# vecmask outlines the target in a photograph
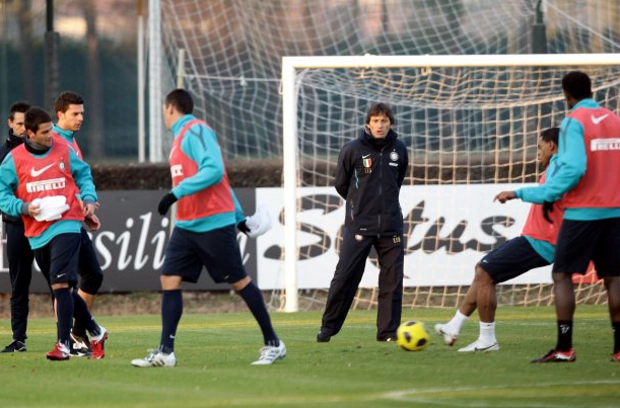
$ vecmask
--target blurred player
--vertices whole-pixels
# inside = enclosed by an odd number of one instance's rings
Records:
[[[458,350],[460,352],[481,352],[498,351],[500,348],[495,335],[495,314],[497,306],[496,285],[521,275],[534,268],[548,265],[553,262],[556,242],[562,220],[564,210],[559,200],[547,214],[541,204],[532,204],[521,236],[510,240],[499,246],[482,258],[475,268],[475,276],[462,304],[448,323],[435,325],[436,332],[443,336],[445,344],[452,346],[456,341],[462,326],[473,312],[478,309],[480,330],[478,339],[469,345]],[[540,185],[551,179],[556,171],[558,146],[559,128],[552,128],[543,131],[538,142],[538,158],[541,165],[545,170],[540,179]],[[528,196],[530,189],[526,188],[515,191],[503,191],[494,198],[502,202],[517,196]],[[549,222],[546,217],[551,217]]]
[[[75,132],[80,131],[84,118],[84,100],[79,94],[69,91],[60,93],[55,102],[55,110],[58,122],[53,126],[53,137],[68,143],[75,151],[79,159],[83,160],[83,156],[75,137]],[[80,229],[82,243],[80,247],[79,264],[78,271],[81,278],[78,293],[86,303],[89,310],[91,310],[96,296],[103,282],[103,273],[92,242],[84,227]],[[87,356],[91,354],[90,342],[86,333],[86,329],[80,322],[76,320],[71,333],[71,353],[76,356]],[[94,213],[85,219],[86,224],[94,231],[100,227],[100,222]]]
[[[176,212],[177,222],[167,247],[161,278],[162,296],[162,329],[159,347],[144,358],[132,360],[132,366],[141,367],[176,366],[174,348],[176,333],[183,309],[182,281],[196,283],[204,266],[215,282],[226,282],[243,298],[262,331],[264,343],[259,359],[252,365],[268,365],[286,356],[286,346],[275,333],[261,292],[248,275],[243,265],[235,228],[237,224],[242,231],[247,232],[248,228],[235,195],[230,186],[215,132],[204,122],[193,116],[194,104],[191,95],[183,89],[176,89],[166,96],[163,112],[166,127],[174,132],[174,140],[169,159],[174,189],[162,198],[158,206],[158,213],[165,215],[173,204],[178,201]]]
[[[6,246],[11,287],[11,297],[10,301],[11,313],[12,342],[3,349],[1,353],[20,352],[26,351],[27,325],[29,310],[29,291],[32,275],[32,265],[34,258],[34,254],[24,234],[24,225],[21,217],[15,217],[2,213],[2,219],[7,237]],[[8,123],[9,129],[9,134],[5,144],[0,147],[0,163],[9,152],[23,143],[27,133],[25,126],[25,113],[31,106],[25,102],[16,102],[10,107]]]
[[[104,345],[107,335],[106,330],[97,324],[90,314],[83,299],[72,289],[77,281],[77,271],[81,241],[80,230],[83,218],[95,212],[97,197],[89,166],[77,157],[74,151],[65,142],[57,142],[52,135],[52,118],[43,110],[33,106],[25,113],[25,124],[28,134],[24,144],[12,150],[7,156],[0,167],[0,210],[12,216],[21,216],[24,222],[25,232],[38,264],[44,274],[48,276],[56,303],[57,325],[57,344],[46,356],[51,360],[69,360],[70,330],[73,316],[86,327],[93,337],[91,344],[93,358],[98,359],[105,357]],[[43,205],[59,198],[65,204]]]
[[[562,197],[566,209],[557,242],[555,260],[552,273],[557,323],[557,341],[555,347],[543,356],[532,360],[533,363],[561,362],[572,362],[577,359],[572,341],[573,319],[576,305],[572,277],[573,273],[585,274],[591,260],[599,277],[603,279],[608,296],[608,305],[614,340],[611,360],[620,363],[620,187],[620,118],[610,110],[602,107],[594,100],[589,75],[579,71],[571,71],[562,78],[562,87],[569,111],[561,125],[557,172],[551,180],[541,186],[534,188],[530,195],[516,197],[529,202],[554,202]]]

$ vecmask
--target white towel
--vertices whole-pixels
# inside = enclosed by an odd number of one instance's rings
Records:
[[[263,203],[258,203],[255,214],[246,218],[246,225],[250,231],[246,234],[251,238],[255,238],[265,233],[271,229],[272,225],[272,221],[270,213],[268,207]]]
[[[34,217],[37,221],[41,222],[46,221],[53,221],[61,218],[63,213],[67,211],[70,207],[66,203],[66,197],[61,195],[57,195],[55,196],[49,196],[41,198],[38,198],[32,201],[32,204],[38,204],[40,210],[39,214]]]

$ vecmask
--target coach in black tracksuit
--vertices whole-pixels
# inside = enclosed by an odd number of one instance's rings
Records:
[[[21,218],[2,214],[2,219],[6,233],[7,241],[6,245],[11,289],[10,307],[11,311],[11,326],[14,340],[0,352],[6,353],[26,351],[26,340],[27,322],[29,310],[29,291],[32,275],[32,266],[34,258],[34,254],[24,233],[24,225]],[[9,135],[6,143],[0,146],[0,164],[11,150],[23,143],[24,137],[14,133],[17,132],[25,132],[24,121],[25,112],[29,109],[29,104],[22,102],[17,102],[11,106],[8,123],[9,127]]]
[[[408,167],[408,154],[405,146],[391,128],[395,121],[390,106],[380,103],[371,106],[366,118],[366,124],[359,138],[346,144],[341,150],[338,161],[336,179],[336,190],[346,201],[346,215],[339,260],[329,291],[321,328],[317,336],[317,342],[326,342],[340,331],[356,293],[363,274],[366,261],[372,247],[376,249],[380,266],[377,326],[377,341],[394,341],[401,318],[402,304],[404,253],[403,236],[403,218],[398,196]]]

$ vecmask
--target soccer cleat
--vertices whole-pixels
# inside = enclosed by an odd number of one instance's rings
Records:
[[[52,350],[46,354],[48,360],[57,361],[70,360],[70,351],[68,347],[64,344],[59,341]]]
[[[484,343],[479,339],[465,347],[459,349],[458,352],[484,352],[499,351],[500,347],[496,341],[489,343]]]
[[[331,336],[327,334],[322,331],[319,331],[316,338],[319,343],[329,342],[331,338]]]
[[[104,344],[107,339],[108,335],[107,330],[101,326],[99,326],[100,334],[92,337],[91,341],[92,357],[94,359],[103,359],[105,356],[105,351]]]
[[[458,334],[452,333],[447,324],[437,324],[436,323],[435,328],[436,333],[442,336],[445,344],[449,346],[453,346],[456,342],[457,340]]]
[[[71,355],[78,357],[90,357],[92,354],[92,349],[89,341],[87,337],[83,336],[75,335],[74,333],[70,333],[70,351]]]
[[[159,350],[152,350],[145,358],[141,359],[136,359],[132,360],[131,364],[136,367],[146,368],[151,367],[172,367],[176,366],[177,362],[175,357],[174,352],[168,354],[164,353]]]
[[[618,351],[618,352],[612,355],[611,360],[613,362],[620,362],[620,351]]]
[[[26,345],[24,341],[14,340],[13,342],[8,345],[3,349],[0,352],[2,353],[23,352],[27,351]]]
[[[541,357],[531,360],[531,363],[539,363],[562,362],[572,362],[576,361],[576,355],[573,347],[568,351],[558,351],[554,349],[550,350],[548,353]]]
[[[284,343],[281,339],[278,346],[264,346],[260,351],[260,356],[258,360],[250,364],[252,365],[268,365],[272,364],[275,360],[280,359],[285,359],[287,351]]]

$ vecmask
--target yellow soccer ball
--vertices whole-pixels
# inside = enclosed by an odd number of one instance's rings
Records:
[[[430,336],[423,323],[418,321],[409,321],[400,325],[397,331],[397,344],[403,349],[407,351],[419,351],[425,349],[430,342]]]

